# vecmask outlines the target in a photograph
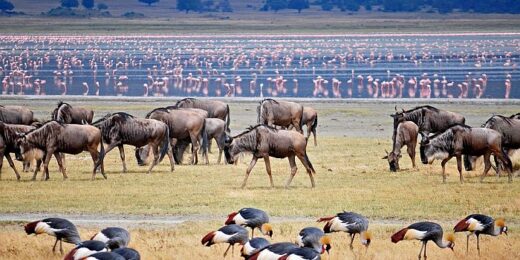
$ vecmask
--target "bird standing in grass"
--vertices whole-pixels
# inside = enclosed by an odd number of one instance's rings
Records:
[[[128,246],[130,239],[130,233],[126,230],[122,228],[118,227],[109,227],[102,230],[91,237],[91,240],[96,240],[101,241],[107,244],[107,245],[111,250]]]
[[[246,244],[249,240],[248,231],[240,225],[233,224],[222,227],[216,231],[212,231],[202,238],[201,243],[206,246],[210,246],[214,244],[221,243],[228,243],[229,245],[224,254],[224,258],[227,254],[228,250],[232,247],[237,243],[242,245]]]
[[[300,231],[297,240],[297,244],[301,247],[305,247],[310,248],[319,253],[329,252],[331,248],[330,242],[330,238],[324,234],[324,232],[318,228],[314,227],[306,227]]]
[[[53,253],[59,240],[60,243],[60,251],[63,255],[62,241],[67,243],[71,243],[77,245],[81,243],[81,240],[79,234],[75,225],[68,220],[60,218],[47,218],[42,220],[31,222],[24,226],[25,230],[28,235],[33,234],[37,235],[45,233],[51,236],[57,237],[55,243],[53,247]]]
[[[418,222],[411,225],[406,228],[404,228],[392,235],[391,240],[394,244],[402,240],[418,240],[422,241],[422,246],[417,259],[421,259],[421,255],[424,247],[424,259],[428,258],[427,257],[426,252],[426,246],[428,241],[433,241],[438,247],[443,248],[449,248],[453,250],[454,246],[454,235],[449,233],[446,237],[446,240],[443,240],[443,229],[439,224],[431,222]]]
[[[252,237],[254,237],[254,229],[256,228],[260,229],[261,233],[270,237],[273,235],[272,227],[269,223],[269,218],[268,214],[264,211],[259,209],[253,208],[243,208],[237,212],[233,212],[228,215],[228,218],[225,223],[226,225],[235,224],[252,228]]]
[[[507,235],[508,228],[506,227],[504,219],[499,219],[495,220],[491,217],[485,215],[479,214],[472,214],[458,222],[454,228],[454,232],[463,232],[468,231],[467,238],[467,254],[469,245],[469,237],[474,234],[477,238],[477,249],[480,257],[479,236],[481,234],[496,236],[500,235],[503,233]]]
[[[107,252],[108,250],[107,246],[104,242],[92,240],[88,240],[82,242],[76,247],[69,252],[64,258],[64,260],[76,260],[83,259],[93,254],[100,252]]]
[[[327,221],[323,229],[324,233],[339,232],[346,232],[350,235],[351,239],[350,244],[350,249],[353,249],[353,241],[357,233],[361,235],[361,243],[366,246],[367,249],[370,244],[372,237],[368,229],[369,222],[367,218],[357,213],[353,212],[348,212],[344,211],[335,215],[337,216],[325,217],[318,219],[318,222],[323,222]]]

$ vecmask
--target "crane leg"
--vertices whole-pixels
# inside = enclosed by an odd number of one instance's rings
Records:
[[[479,235],[475,235],[477,236],[477,249],[479,257],[480,257],[480,253],[479,240]]]
[[[224,253],[223,257],[224,256],[225,258],[227,254],[230,248],[231,248],[231,244],[229,244],[229,245]]]
[[[350,247],[351,251],[353,248],[353,241],[355,237],[356,234],[354,233],[352,234],[351,235]]]
[[[424,247],[425,245],[425,243],[423,242],[419,253],[418,258],[420,260],[422,255],[421,256]]]
[[[467,249],[466,247],[467,251],[466,249],[466,254],[468,254],[469,248],[469,239],[472,234],[471,233],[467,235]]]
[[[427,246],[427,242],[424,242],[424,259],[426,260],[427,259],[426,250]]]
[[[57,237],[54,245],[53,248],[53,254],[55,251],[55,249],[58,242],[58,241]]]
[[[64,251],[63,253],[62,242],[62,241],[60,238],[60,252],[63,256]]]

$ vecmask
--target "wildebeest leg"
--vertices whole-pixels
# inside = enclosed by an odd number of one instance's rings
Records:
[[[41,158],[40,160],[37,160],[37,164],[33,174],[33,176],[31,180],[33,181],[37,180],[36,179],[37,174],[40,169],[42,162]]]
[[[124,147],[121,143],[121,145],[118,145],[119,153],[120,153],[120,157],[122,161],[123,167],[123,173],[126,173],[127,171],[126,163],[125,160],[125,156]],[[106,155],[106,152],[105,153]]]
[[[445,167],[445,164],[454,156],[449,156],[448,158],[444,159],[441,163],[442,169],[443,183],[446,183]]]
[[[42,180],[48,180],[49,178],[49,174],[48,165],[52,156],[54,152],[55,151],[47,151],[45,155],[43,163],[44,169],[44,175],[42,175]]]
[[[302,163],[306,169],[308,174],[310,178],[312,188],[316,187],[315,186],[315,183],[313,175],[315,173],[308,158],[306,154],[302,155],[297,154],[297,155],[299,159]]]
[[[190,137],[192,145],[192,160],[191,164],[194,165],[198,163],[198,155],[199,145],[198,138],[192,134],[190,132]]]
[[[11,168],[12,168],[15,173],[16,177],[18,181],[20,180],[20,176],[11,157],[8,153],[6,155],[5,153],[5,158],[6,158]],[[1,175],[1,169],[3,160],[2,156],[0,156],[0,177]],[[1,180],[1,176],[0,178]]]
[[[61,158],[60,153],[56,152],[55,151],[54,156],[55,156],[59,167],[61,172],[62,172],[63,178],[64,180],[68,178],[68,177],[62,163],[63,163],[62,160],[62,156]]]
[[[462,155],[456,155],[457,163],[457,167],[459,174],[460,182],[463,183],[462,168]]]
[[[242,184],[241,188],[245,188],[247,182],[248,176],[249,178],[250,173],[255,165],[258,159],[257,157],[253,156],[253,157],[246,171],[246,174]]]
[[[416,168],[415,157],[416,153],[415,152],[415,145],[411,145],[407,146],[407,151],[411,159],[413,168]]]
[[[152,151],[154,155],[154,159],[149,168],[147,174],[150,174],[153,167],[159,163],[160,154],[159,153],[158,144],[150,144],[150,148]]]
[[[484,165],[485,165],[483,173],[480,179],[480,182],[483,182],[484,178],[487,174],[491,167],[490,156],[490,155],[491,154],[488,153],[484,154]]]
[[[174,166],[175,162],[173,156],[173,140],[174,139],[170,140],[170,147],[168,147],[168,149],[167,153],[169,161],[170,161],[171,171],[172,173],[174,170]]]
[[[287,181],[286,180],[285,188],[288,188],[294,177],[297,171],[297,165],[296,167],[295,157],[294,155],[290,155],[289,157],[288,155],[289,164],[290,162],[291,173]]]
[[[98,151],[97,150],[97,145],[89,147],[89,152],[93,161],[94,166],[93,167],[93,171],[91,180],[95,180],[95,176],[97,168],[96,165],[100,157],[100,155]],[[108,178],[104,172],[104,167],[101,166],[101,173],[106,180]],[[103,145],[102,143],[101,145]]]
[[[269,156],[265,156],[264,159],[265,164],[266,166],[266,170],[270,181],[271,187],[275,188],[274,187],[274,181],[273,183],[271,168],[270,163]]]

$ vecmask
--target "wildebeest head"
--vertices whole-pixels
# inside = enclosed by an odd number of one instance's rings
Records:
[[[393,152],[393,151],[389,153],[385,150],[385,151],[387,155],[382,158],[383,159],[387,159],[389,164],[390,171],[395,172],[400,169],[399,164],[399,159],[403,156],[399,153],[397,154]]]
[[[225,139],[224,152],[227,163],[232,164],[234,164],[237,159],[240,152],[237,148],[232,137],[228,135],[226,135]]]
[[[394,107],[395,111],[395,114],[391,114],[390,116],[394,119],[394,129],[397,129],[397,127],[401,122],[406,121],[405,116],[406,116],[406,112],[403,108],[401,112],[400,113],[397,109],[397,106]]]
[[[29,142],[28,141],[25,134],[18,134],[17,139],[16,137],[15,143],[17,148],[15,151],[16,160],[26,162],[31,161],[34,159],[38,160],[43,158],[44,156],[44,151],[36,147]]]
[[[449,155],[448,149],[449,143],[443,143],[435,142],[438,140],[432,139],[423,132],[421,132],[422,139],[420,145],[420,152],[421,160],[423,164],[432,164],[435,159],[446,159]],[[447,134],[452,134],[451,132]],[[434,141],[436,144],[435,146]]]

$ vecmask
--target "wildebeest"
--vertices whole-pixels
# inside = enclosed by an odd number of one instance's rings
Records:
[[[54,153],[60,169],[65,180],[67,176],[59,153],[78,154],[87,150],[91,155],[94,165],[92,179],[95,179],[96,170],[100,167],[102,175],[106,179],[103,166],[104,150],[101,133],[99,129],[90,125],[63,124],[53,120],[45,123],[40,127],[19,136],[16,140],[16,145],[20,148],[16,155],[18,160],[22,161],[36,150],[41,152],[44,156],[43,164],[45,173],[45,179],[49,180],[48,165],[51,157]],[[39,168],[37,165],[34,175],[36,175]],[[101,146],[100,151],[97,151],[98,146]]]
[[[198,161],[197,153],[202,145],[202,149],[206,149],[207,143],[207,136],[205,132],[205,118],[199,115],[199,113],[185,109],[178,109],[156,108],[147,114],[145,118],[155,119],[163,122],[168,126],[172,150],[175,148],[177,140],[189,138],[192,144],[192,164],[196,164]],[[146,161],[142,159],[148,154],[147,146],[138,148],[136,152],[136,157],[138,161]],[[173,160],[171,149],[168,153],[170,160]],[[203,140],[201,145],[198,140]]]
[[[207,161],[208,156],[207,154],[210,149],[209,148],[213,139],[216,141],[219,151],[218,159],[217,163],[220,164],[221,160],[222,153],[225,145],[225,138],[227,133],[230,133],[225,130],[227,129],[226,122],[220,119],[216,118],[206,118],[205,123],[205,131],[207,135],[208,142],[207,149],[202,149],[203,156]],[[190,143],[188,139],[178,140],[177,145],[176,155],[177,160],[182,161],[182,156],[186,148]]]
[[[315,187],[314,177],[315,171],[307,155],[306,150],[307,140],[303,135],[295,131],[283,130],[279,130],[267,125],[257,125],[250,128],[244,132],[234,137],[227,136],[226,141],[226,145],[224,150],[226,159],[229,164],[233,164],[240,153],[245,152],[252,153],[253,157],[247,170],[243,183],[241,187],[244,188],[250,173],[259,158],[264,158],[266,166],[266,170],[270,180],[271,187],[274,187],[269,157],[282,158],[288,157],[291,169],[291,173],[285,185],[286,189],[290,184],[297,170],[295,156],[297,156],[308,172],[311,182],[312,187]]]
[[[512,119],[520,119],[520,113],[516,113],[518,114],[514,114],[509,117]]]
[[[303,109],[303,114],[302,121],[301,125],[306,125],[307,127],[307,137],[305,138],[309,139],[312,132],[314,140],[314,145],[317,146],[316,133],[318,122],[318,116],[317,112],[314,108],[306,106],[304,106]]]
[[[18,149],[15,142],[18,135],[18,133],[26,133],[36,128],[33,126],[14,124],[7,124],[1,121],[0,122],[0,180],[1,178],[1,173],[3,162],[3,157],[5,156],[10,166],[13,170],[16,176],[17,180],[20,180],[20,176],[18,172],[10,155],[10,153],[16,153]]]
[[[53,111],[51,116],[52,120],[54,120],[62,123],[71,124],[91,124],[93,119],[94,113],[93,111],[82,107],[74,107],[67,103],[60,101],[57,106]]]
[[[0,121],[1,121],[7,124],[11,124],[30,125],[35,122],[37,122],[38,121],[34,119],[32,111],[26,107],[22,106],[4,106],[0,105]]]
[[[445,169],[445,165],[451,158],[455,156],[457,160],[457,168],[459,172],[461,184],[463,182],[462,169],[462,155],[480,156],[484,156],[485,169],[481,177],[481,182],[491,167],[490,159],[490,155],[496,156],[506,167],[509,173],[509,181],[512,182],[512,163],[508,156],[502,149],[502,139],[501,134],[494,130],[486,128],[474,128],[464,125],[454,125],[445,131],[429,137],[422,132],[423,139],[421,140],[420,153],[423,164],[431,163],[436,159],[441,159],[442,172],[443,176],[443,182],[446,182]]]
[[[494,115],[487,120],[481,127],[492,129],[498,132],[502,135],[502,147],[509,155],[509,151],[520,148],[520,119],[516,119],[499,115]],[[469,171],[473,169],[474,163],[477,157],[464,156],[464,162],[465,168]],[[497,167],[497,172],[499,168],[500,168],[496,157],[495,160]]]
[[[208,118],[218,118],[226,122],[226,128],[229,129],[230,121],[230,113],[229,106],[223,102],[214,100],[201,100],[193,98],[186,98],[178,101],[175,105],[176,107],[181,108],[196,108],[204,110],[208,112]]]
[[[388,160],[389,166],[391,171],[395,172],[400,169],[399,164],[399,160],[402,156],[400,151],[402,147],[407,146],[407,152],[412,162],[413,168],[417,167],[416,166],[415,161],[415,151],[416,147],[419,128],[416,124],[410,121],[404,121],[398,125],[396,136],[392,151],[385,156],[382,158]]]
[[[393,140],[395,140],[395,136],[399,123],[406,121],[411,121],[415,123],[419,128],[419,132],[427,135],[431,133],[433,134],[443,132],[447,129],[456,124],[465,124],[465,118],[460,114],[435,108],[436,107],[428,106],[421,106],[405,111],[403,108],[402,112],[398,112],[395,106],[396,113],[390,116],[394,118],[393,131]]]
[[[123,165],[123,172],[127,171],[125,160],[124,145],[131,145],[137,148],[148,145],[154,153],[154,160],[148,171],[149,174],[153,167],[159,163],[164,157],[168,150],[169,144],[169,130],[167,125],[160,121],[153,119],[148,119],[136,118],[129,114],[122,112],[109,114],[93,123],[94,126],[98,127],[101,131],[104,143],[108,144],[105,154],[111,151],[113,148],[118,147]],[[171,168],[173,172],[173,162],[171,162]],[[159,153],[159,146],[161,148]]]
[[[257,109],[257,123],[272,126],[274,125],[288,128],[290,126],[294,127],[298,132],[303,133],[302,129],[303,121],[303,105],[293,102],[279,100],[269,99],[263,99]]]

